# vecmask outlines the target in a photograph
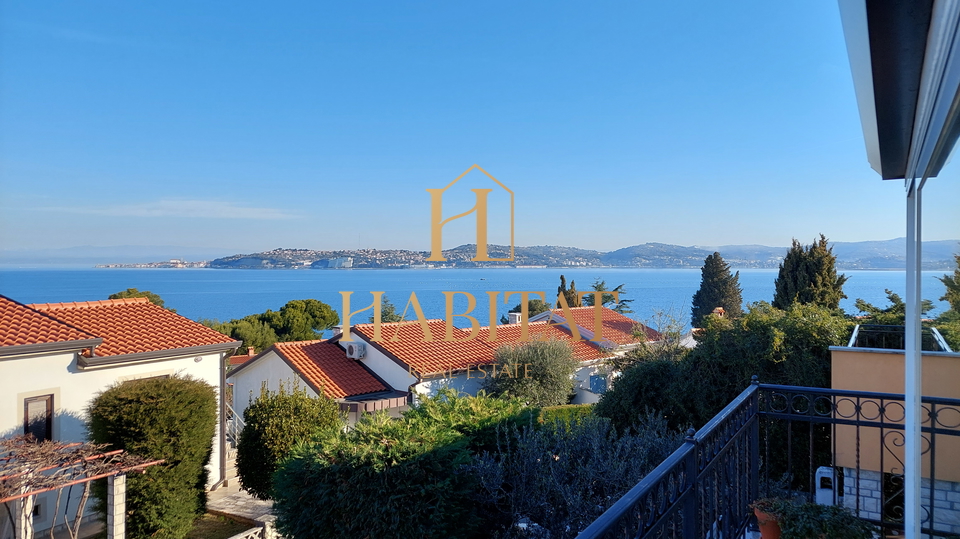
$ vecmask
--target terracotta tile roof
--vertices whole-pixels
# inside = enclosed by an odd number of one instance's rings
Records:
[[[73,341],[95,339],[96,336],[59,321],[16,301],[0,295],[0,346],[11,346]]]
[[[528,322],[528,340],[547,339],[554,339],[568,342],[571,346],[575,357],[581,361],[600,359],[609,355],[596,344],[586,340],[573,340],[572,334],[565,329],[554,325],[549,325],[545,322]],[[497,325],[495,341],[486,343],[495,349],[504,345],[521,343],[521,324]],[[486,341],[489,337],[489,328],[481,328],[481,335],[477,338]]]
[[[277,342],[273,347],[275,351],[288,361],[313,387],[321,389],[328,398],[341,398],[390,390],[358,362],[347,358],[344,350],[337,345],[326,341]]]
[[[619,345],[633,344],[645,341],[633,335],[633,328],[638,325],[642,327],[648,341],[661,340],[661,335],[657,331],[647,327],[624,315],[607,308],[602,308],[601,327],[601,335],[603,339],[611,341]],[[585,307],[575,307],[570,310],[576,324],[590,332],[594,331],[595,323],[594,319],[595,313],[594,307],[589,306]],[[553,313],[562,317],[563,313],[561,309],[554,309]]]
[[[193,321],[151,303],[145,298],[128,298],[124,299],[82,302],[33,304],[28,306],[59,321],[70,325],[103,339],[103,343],[96,347],[96,356],[108,356],[185,348],[197,346],[233,343],[233,339]]]
[[[460,369],[492,362],[492,348],[477,339],[465,341],[469,336],[469,332],[453,327],[453,342],[445,341],[446,321],[433,319],[426,321],[432,336],[432,342],[424,342],[424,336],[420,323],[413,321],[381,324],[381,340],[376,344],[417,371],[421,374],[428,374]],[[373,324],[352,325],[352,330],[362,334],[372,341],[374,329]],[[396,334],[397,340],[392,340]]]
[[[442,320],[428,320],[432,341],[424,343],[424,335],[419,323],[415,321],[395,323],[385,323],[381,325],[381,340],[375,344],[411,367],[421,375],[464,369],[470,366],[485,365],[493,362],[495,349],[502,345],[520,343],[521,328],[519,324],[498,325],[496,341],[488,342],[490,327],[481,327],[478,336],[468,342],[469,331],[455,327],[453,333],[454,342],[444,341],[446,323]],[[574,341],[566,330],[555,326],[549,326],[544,322],[533,322],[528,324],[528,341],[539,335],[570,342],[575,356],[581,361],[599,359],[608,355],[595,344],[587,341]],[[351,330],[363,335],[372,342],[373,324],[353,325]],[[397,341],[392,340],[397,334]]]

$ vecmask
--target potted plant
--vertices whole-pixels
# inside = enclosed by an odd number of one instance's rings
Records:
[[[786,499],[768,499],[759,500],[751,505],[757,517],[763,539],[871,539],[876,529],[873,525],[861,519],[843,507],[794,501]]]

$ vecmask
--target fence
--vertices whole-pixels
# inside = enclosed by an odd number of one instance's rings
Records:
[[[756,499],[772,495],[797,495],[823,503],[841,504],[879,526],[883,538],[903,529],[903,472],[902,463],[904,406],[902,395],[759,384],[755,381],[701,430],[689,433],[684,444],[579,535],[580,539],[616,537],[647,538],[740,538],[753,522],[749,504]],[[933,536],[960,535],[960,413],[960,400],[925,397],[923,401],[923,531]]]

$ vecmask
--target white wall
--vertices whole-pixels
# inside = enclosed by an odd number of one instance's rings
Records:
[[[250,364],[245,364],[242,369],[234,375],[230,375],[226,380],[233,385],[233,407],[236,413],[241,417],[252,400],[258,397],[265,381],[267,389],[273,392],[277,392],[282,381],[287,390],[299,382],[299,387],[304,389],[309,396],[316,397],[317,393],[305,383],[295,371],[273,350],[270,350]]]
[[[188,374],[213,386],[220,396],[220,370],[225,353],[214,353],[127,365],[83,370],[79,369],[75,352],[55,353],[0,358],[0,438],[8,438],[23,434],[24,399],[33,396],[54,394],[53,438],[62,441],[77,442],[86,440],[86,408],[96,393],[106,389],[115,383],[132,379],[181,373]],[[49,528],[51,509],[55,501],[55,493],[38,496],[38,502],[45,506],[41,511],[41,518],[34,520],[37,530]],[[208,487],[219,480],[219,420],[216,433],[212,442],[213,452],[208,466],[209,474]]]
[[[407,369],[399,365],[369,343],[366,343],[366,354],[364,358],[360,360],[366,367],[375,373],[389,385],[392,389],[400,391],[407,391],[410,386],[417,382],[417,378],[411,375]],[[353,340],[359,342],[366,342],[353,334]]]
[[[440,389],[448,387],[470,395],[476,395],[481,388],[484,380],[479,378],[476,372],[472,370],[468,379],[466,373],[461,373],[448,378],[434,378],[426,379],[422,382],[416,385],[414,389],[419,395],[428,396],[434,396]]]

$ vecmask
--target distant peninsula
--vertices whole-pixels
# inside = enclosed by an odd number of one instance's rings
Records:
[[[178,259],[159,262],[130,264],[101,264],[96,267],[135,267],[139,268],[204,267],[222,269],[403,269],[505,267],[539,267],[562,268],[593,267],[651,268],[700,268],[706,256],[716,251],[734,268],[777,268],[788,248],[756,245],[729,245],[716,247],[684,246],[656,243],[644,243],[607,252],[560,246],[531,246],[515,248],[515,260],[508,262],[474,262],[475,245],[467,244],[443,252],[445,262],[427,261],[429,251],[366,249],[336,251],[280,248],[257,253],[233,255],[202,262],[188,262]],[[840,242],[832,243],[838,269],[861,270],[901,270],[905,268],[905,239],[900,238],[886,241]],[[948,270],[954,267],[954,253],[960,252],[960,240],[943,240],[923,242],[923,270]],[[509,246],[490,245],[490,257],[501,258],[509,255]]]

